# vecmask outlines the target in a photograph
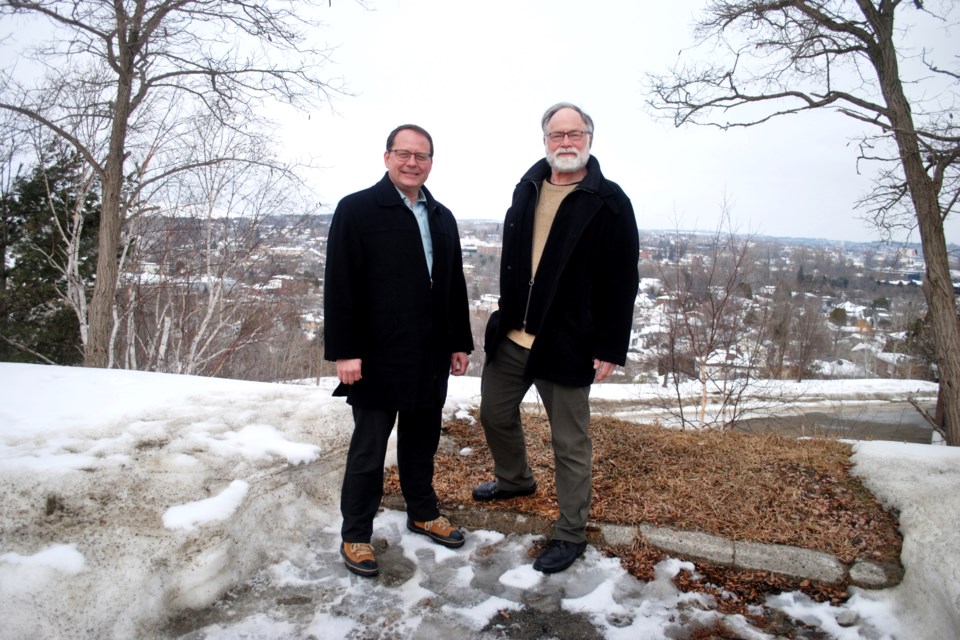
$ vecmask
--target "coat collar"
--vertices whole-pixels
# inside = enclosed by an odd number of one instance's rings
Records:
[[[608,186],[600,168],[599,161],[591,154],[587,164],[587,174],[584,179],[580,182],[578,188],[595,193],[599,193],[601,196],[606,195],[606,187]],[[552,171],[546,159],[539,159],[527,172],[520,181],[523,182],[534,182],[538,184],[551,176]]]
[[[377,201],[380,206],[402,206],[406,207],[398,190],[389,178],[389,173],[385,172],[383,178],[374,187]],[[424,185],[421,189],[426,199],[428,212],[436,212],[439,205],[427,188]]]

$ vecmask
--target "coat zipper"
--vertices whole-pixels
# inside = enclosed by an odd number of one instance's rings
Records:
[[[525,331],[529,312],[530,304],[532,297],[532,290],[535,280],[533,276],[532,276],[528,284],[528,293],[522,322],[521,329]],[[539,187],[535,181],[531,181],[537,196],[537,203],[539,200]],[[577,186],[573,191],[581,190],[581,186]],[[559,215],[559,209],[557,213]]]
[[[521,326],[521,330],[525,331],[526,329],[527,322],[531,299],[532,299],[532,290],[535,280],[533,275],[531,273],[531,278],[528,284],[528,292]],[[538,203],[540,194],[539,185],[534,181],[530,181],[535,191],[536,196],[534,208],[534,212],[536,209],[536,203]]]
[[[530,302],[532,297],[532,288],[534,284],[534,279],[532,276],[528,284],[528,293],[522,322],[521,326],[522,330],[526,330],[527,319],[530,306]]]

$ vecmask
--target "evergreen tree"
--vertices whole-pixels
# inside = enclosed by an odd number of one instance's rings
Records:
[[[842,307],[834,307],[829,314],[829,320],[837,327],[843,327],[847,325],[848,321],[848,316],[846,310]]]
[[[91,289],[96,264],[97,236],[100,208],[97,190],[83,187],[82,161],[76,154],[64,153],[60,145],[52,145],[46,149],[51,159],[46,163],[40,162],[33,171],[15,180],[11,191],[2,195],[4,277],[0,282],[0,360],[71,365],[84,362],[78,314],[66,297],[70,247],[66,239],[72,228],[79,231],[78,256],[78,271],[85,288]]]

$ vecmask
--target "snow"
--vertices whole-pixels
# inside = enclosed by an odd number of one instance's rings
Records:
[[[534,537],[474,529],[462,549],[450,551],[406,530],[404,513],[387,510],[376,517],[375,536],[383,574],[372,581],[348,574],[339,557],[339,481],[352,424],[349,407],[330,395],[336,381],[283,385],[151,373],[1,363],[0,372],[0,568],[0,638],[311,638],[496,638],[483,628],[493,621],[524,615],[581,615],[608,638],[678,638],[678,629],[720,621],[741,638],[768,638],[741,617],[721,615],[708,595],[679,592],[673,581],[681,572],[694,573],[694,565],[671,558],[659,564],[650,583],[638,581],[592,547],[568,571],[548,577],[532,569]],[[799,592],[771,596],[767,605],[818,628],[825,638],[899,640],[960,638],[960,448],[864,440],[854,444],[853,469],[884,505],[899,512],[903,539],[904,581],[889,590],[856,590],[840,607],[814,603]],[[783,396],[804,398],[804,408],[845,400],[872,402],[935,395],[935,386],[921,381],[847,380],[784,384]],[[479,379],[452,377],[446,415],[462,415],[479,401]],[[660,394],[659,385],[595,384],[593,398],[642,401]],[[194,626],[175,627],[169,619],[196,616]]]
[[[190,531],[201,525],[227,519],[233,514],[242,503],[248,492],[249,484],[241,480],[234,480],[225,490],[215,497],[169,508],[163,515],[163,525],[169,529],[181,529]]]
[[[14,566],[23,567],[30,571],[35,571],[42,568],[51,569],[69,574],[75,574],[85,569],[85,561],[83,557],[77,550],[75,545],[55,545],[47,548],[31,556],[26,557],[16,553],[8,553],[0,556],[0,562]]]

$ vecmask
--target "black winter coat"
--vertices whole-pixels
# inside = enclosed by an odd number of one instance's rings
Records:
[[[630,200],[618,185],[604,178],[597,160],[591,156],[586,177],[562,202],[557,212],[534,280],[531,276],[534,215],[541,184],[552,174],[546,160],[540,160],[523,177],[516,187],[504,221],[499,306],[487,327],[485,350],[490,359],[509,330],[522,328],[536,336],[527,364],[527,375],[568,386],[586,386],[594,381],[594,358],[620,365],[625,364],[639,280],[638,273],[639,242],[637,224]]]
[[[473,344],[458,228],[452,213],[425,189],[433,250],[432,279],[427,267],[418,223],[386,173],[380,183],[341,199],[334,214],[328,234],[324,289],[324,336],[325,360],[362,358],[362,379],[351,385],[340,385],[333,395],[346,395],[350,405],[380,410],[413,410],[442,406],[445,401],[451,354],[455,352],[472,352]]]

